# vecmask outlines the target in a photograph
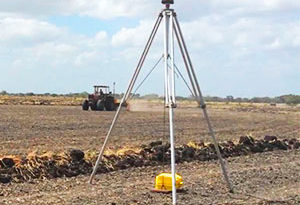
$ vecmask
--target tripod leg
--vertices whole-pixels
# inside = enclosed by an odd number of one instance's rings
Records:
[[[182,56],[185,66],[186,69],[190,80],[191,80],[191,83],[193,91],[192,93],[193,97],[195,97],[197,92],[196,91],[195,85],[192,81],[192,77],[191,73],[189,69],[188,62],[185,56],[182,44],[180,40],[180,39],[179,35],[178,30],[174,21],[175,18],[173,18],[173,23],[174,29],[177,40]],[[197,101],[199,104],[200,105],[199,101],[197,99]],[[172,14],[176,15],[175,13]]]
[[[142,67],[149,50],[152,44],[152,43],[162,19],[162,14],[160,13],[147,43],[143,52],[133,76],[123,97],[118,108],[114,117],[111,125],[99,154],[95,165],[93,169],[93,171],[90,177],[89,182],[91,184],[95,175],[97,171],[97,169],[101,160],[105,149],[109,138],[116,122],[119,116],[122,105],[128,98],[130,94],[138,76]]]
[[[166,106],[168,105],[170,101],[169,96],[170,92],[169,81],[169,72],[168,68],[169,50],[169,15],[165,12],[163,12],[164,20],[164,67],[165,77],[164,81],[165,85],[165,100]]]
[[[174,22],[175,26],[175,30],[177,30],[177,36],[179,44],[181,44],[180,46],[182,54],[183,57],[186,64],[187,69],[190,70],[189,75],[190,80],[192,85],[196,92],[195,91],[195,96],[203,111],[204,117],[207,123],[209,132],[213,141],[216,151],[217,155],[219,159],[224,178],[227,184],[228,188],[230,192],[233,192],[233,188],[229,180],[228,174],[225,165],[224,161],[222,158],[217,140],[216,139],[215,134],[213,129],[207,112],[206,107],[203,96],[201,92],[199,84],[189,55],[179,24],[177,19],[175,15]]]
[[[174,135],[174,124],[173,120],[174,116],[174,109],[172,105],[169,105],[169,117],[170,135],[170,141],[171,159],[171,164],[172,182],[172,200],[174,205],[175,205],[177,200],[176,193],[176,175],[175,158],[175,147],[174,142],[175,144]]]
[[[158,17],[154,27],[149,38],[147,42],[144,50],[138,64],[134,74],[132,78],[132,80],[127,90],[127,91],[130,90],[130,92],[127,92],[124,99],[125,99],[125,103],[127,99],[128,100],[130,93],[133,87],[134,83],[136,80],[139,72],[141,68],[142,67],[149,50],[152,44],[154,38],[156,34],[161,22],[163,17],[162,13],[160,13]]]
[[[175,90],[175,77],[174,62],[175,64],[174,57],[174,34],[173,17],[172,12],[170,16],[169,14],[169,24],[167,29],[169,29],[170,51],[171,68],[170,72],[168,67],[165,68],[169,70],[168,75],[168,82],[169,90],[168,94],[169,102],[169,111],[170,139],[171,159],[172,184],[172,200],[174,205],[176,205],[177,201],[176,190],[176,171],[175,162],[176,162],[175,158],[175,154],[174,125],[174,119],[173,121],[174,115],[174,108],[176,107]]]
[[[198,100],[200,101],[200,105],[204,105],[205,104],[203,100],[202,94],[200,90],[200,87],[195,74],[188,51],[186,46],[180,26],[176,16],[175,15],[174,21],[175,27],[177,31],[179,39],[178,40],[179,44],[181,44],[180,48],[183,53],[182,55],[187,63],[187,68],[189,71],[189,76],[191,80],[191,83],[194,84],[195,90],[196,91],[195,94],[199,96]]]

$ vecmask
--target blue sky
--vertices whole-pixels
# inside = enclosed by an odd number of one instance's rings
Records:
[[[62,93],[92,91],[92,84],[117,84],[116,92],[124,92],[155,21],[156,16],[162,7],[159,0],[155,1],[143,0],[50,0],[1,0],[0,5],[0,90],[5,90],[9,92]],[[176,0],[174,7],[177,12],[200,84],[205,95],[253,97],[254,96],[278,96],[284,94],[300,94],[300,15],[300,1],[292,0],[229,0],[225,1],[217,0],[188,0],[182,1]],[[161,63],[140,90],[141,94],[154,93],[163,94],[163,67]],[[138,82],[145,76],[162,54],[162,33],[160,29],[148,57]],[[185,96],[189,94],[181,79],[177,78],[177,94]],[[184,71],[180,55],[176,55],[176,65]]]
[[[96,34],[100,31],[105,31],[110,35],[112,35],[117,32],[123,27],[133,27],[137,26],[139,22],[138,19],[134,18],[128,18],[118,17],[113,19],[101,20],[93,17],[73,15],[71,16],[55,15],[57,16],[49,16],[47,20],[48,22],[57,26],[57,27],[66,28],[71,32],[73,33],[86,35],[91,37]]]

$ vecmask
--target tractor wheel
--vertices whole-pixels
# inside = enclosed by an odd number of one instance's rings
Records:
[[[94,102],[90,105],[91,109],[91,110],[96,111],[97,109],[97,103],[94,103]]]
[[[89,108],[89,104],[87,100],[85,100],[82,105],[82,110],[83,110],[87,111]]]
[[[99,111],[103,111],[104,109],[104,104],[103,100],[98,100],[97,103],[97,110]]]
[[[114,102],[107,102],[105,106],[106,110],[109,111],[114,111],[115,110],[115,106]]]

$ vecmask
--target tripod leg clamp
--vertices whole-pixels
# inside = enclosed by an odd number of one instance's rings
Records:
[[[205,104],[200,104],[200,108],[203,109],[207,108],[206,107],[206,104],[204,103]]]

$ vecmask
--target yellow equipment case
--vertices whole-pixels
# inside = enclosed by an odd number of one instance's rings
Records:
[[[170,173],[162,173],[157,176],[156,175],[155,184],[155,189],[152,191],[159,192],[168,192],[172,191],[172,174]],[[183,185],[183,180],[181,175],[177,174],[175,175],[176,181],[176,185],[175,183],[176,189],[180,189]]]

